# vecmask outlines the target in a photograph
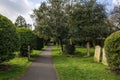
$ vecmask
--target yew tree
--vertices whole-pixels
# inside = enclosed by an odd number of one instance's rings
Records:
[[[9,19],[4,16],[0,15],[0,63],[5,62],[3,61],[8,61],[13,58],[14,58],[14,56],[13,52],[18,50],[19,48],[19,39],[15,26]]]

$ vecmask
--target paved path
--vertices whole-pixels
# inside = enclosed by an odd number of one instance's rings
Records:
[[[51,51],[52,47],[50,45],[46,50],[41,53],[39,57],[37,57],[37,58],[32,64],[29,68],[28,70],[22,78],[18,80],[57,80],[57,77],[55,69],[54,69],[51,55]]]

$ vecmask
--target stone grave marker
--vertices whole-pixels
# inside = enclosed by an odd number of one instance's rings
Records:
[[[99,62],[100,60],[101,47],[98,45],[96,46],[95,47],[94,61],[96,62]]]
[[[104,65],[108,65],[106,55],[104,47],[102,50],[102,62]]]

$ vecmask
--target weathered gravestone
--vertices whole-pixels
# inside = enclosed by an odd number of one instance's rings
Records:
[[[108,65],[106,55],[104,47],[102,50],[102,62],[104,65]]]
[[[99,62],[100,60],[101,47],[98,45],[99,46],[95,46],[95,50],[94,59],[95,62]]]

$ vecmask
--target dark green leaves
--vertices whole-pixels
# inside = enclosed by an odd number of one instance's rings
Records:
[[[17,50],[18,50],[19,46],[19,38],[14,24],[9,20],[5,17],[1,15],[0,16],[0,63],[4,62],[2,61],[7,61],[14,57],[13,54],[14,56],[13,52]]]

